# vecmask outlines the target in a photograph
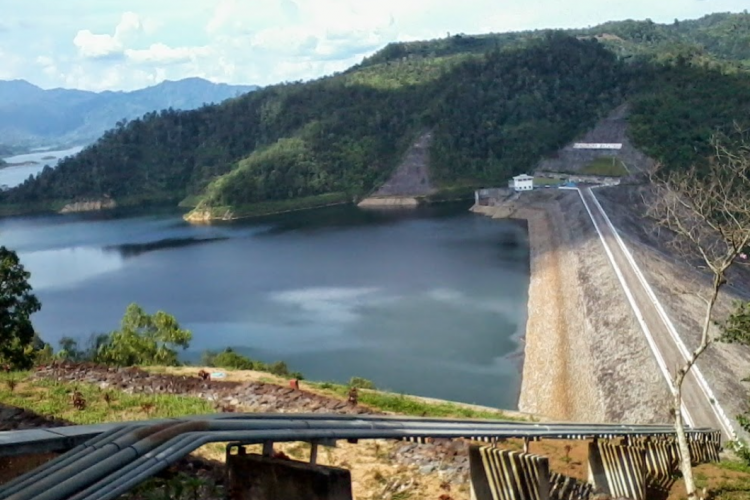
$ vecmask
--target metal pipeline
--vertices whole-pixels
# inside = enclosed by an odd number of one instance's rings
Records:
[[[407,431],[406,427],[413,422],[401,422],[390,420],[381,422],[363,421],[349,421],[342,424],[341,420],[335,421],[316,420],[311,422],[300,419],[286,421],[295,425],[286,425],[284,430],[303,429],[316,429],[327,430],[333,428],[358,430],[367,430],[380,429],[398,432],[402,434]],[[118,470],[106,478],[106,483],[109,484],[137,468],[141,467],[144,462],[167,451],[171,448],[181,446],[170,441],[148,451],[129,465]],[[267,427],[262,422],[239,422],[235,421],[229,422],[211,422],[209,432],[214,433],[232,431],[253,431],[253,427],[259,430],[263,430]],[[452,436],[467,426],[456,422],[444,422],[429,422],[433,425],[422,425],[420,431],[428,432],[450,431]],[[83,498],[89,490],[97,490],[106,486],[106,484],[96,484],[80,494],[73,496],[71,500]],[[133,446],[138,447],[141,443]]]
[[[100,448],[78,459],[67,463],[62,467],[25,488],[6,497],[9,500],[15,500],[23,498],[32,499],[51,489],[57,489],[60,483],[71,476],[71,468],[84,471],[97,466],[111,458],[118,455],[121,450],[127,450],[129,446],[151,435],[176,424],[168,423],[137,429],[127,433],[116,439],[105,444]]]
[[[388,438],[419,437],[565,437],[569,436],[672,434],[674,430],[668,426],[650,426],[557,424],[410,418],[374,416],[290,415],[262,415],[221,414],[213,415],[206,422],[193,417],[185,421],[133,430],[116,431],[99,441],[100,445],[117,434],[118,438],[89,453],[77,452],[63,462],[59,462],[50,475],[12,496],[7,500],[58,500],[72,495],[76,498],[98,498],[97,491],[107,491],[116,486],[119,492],[122,484],[131,484],[133,478],[146,477],[156,472],[153,467],[162,468],[159,464],[175,461],[194,449],[192,434],[197,433],[196,440],[219,441],[254,440],[304,440],[330,437],[334,439],[380,437]]]
[[[4,499],[13,493],[38,480],[64,467],[123,435],[131,431],[134,426],[126,425],[125,426],[111,429],[102,433],[35,469],[1,486],[0,487],[0,499]]]
[[[272,421],[259,419],[239,419],[203,422],[204,427],[199,428],[201,423],[195,421],[165,429],[130,446],[131,450],[125,450],[105,463],[93,467],[80,477],[72,477],[47,495],[41,496],[38,500],[54,500],[88,485],[92,485],[75,498],[96,498],[96,491],[109,491],[108,485],[119,485],[133,475],[153,474],[151,461],[158,460],[154,458],[173,449],[166,455],[176,460],[193,450],[190,440],[179,434],[183,432],[212,432],[207,441],[237,440],[241,439],[278,440],[283,436],[291,436],[293,440],[320,438],[331,436],[365,438],[376,432],[378,437],[401,437],[430,435],[436,437],[495,437],[509,435],[543,435],[559,436],[561,429],[557,426],[548,426],[485,422],[473,425],[458,421],[406,421],[394,419],[357,419],[313,420],[293,419],[286,418],[283,430],[272,430],[268,428]],[[591,429],[580,425],[565,425],[567,433],[589,435]],[[628,434],[644,430],[615,426],[608,430]],[[122,464],[124,460],[133,460],[129,465]]]
[[[250,444],[259,443],[270,440],[275,442],[292,441],[303,441],[315,439],[345,439],[350,438],[365,439],[394,438],[414,436],[419,438],[428,433],[431,437],[459,437],[455,430],[420,429],[416,430],[386,428],[382,429],[363,429],[355,431],[351,429],[252,431],[234,431],[203,433],[192,433],[164,444],[134,462],[135,468],[130,468],[126,473],[115,478],[109,477],[90,487],[84,494],[73,497],[69,500],[112,500],[139,484],[144,480],[169,466],[199,447],[211,442],[219,442],[238,441]],[[494,431],[480,431],[470,433],[477,436],[495,437]],[[523,432],[535,437],[539,433],[531,429]],[[557,430],[547,430],[551,435]]]

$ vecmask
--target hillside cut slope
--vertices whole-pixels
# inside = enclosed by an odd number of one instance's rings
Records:
[[[604,119],[598,122],[594,128],[586,132],[583,136],[568,144],[554,155],[539,162],[537,170],[546,171],[575,173],[598,158],[604,157],[620,159],[630,172],[646,171],[653,165],[653,161],[634,146],[628,134],[628,123],[627,119],[629,110],[626,104],[616,109]],[[576,149],[574,143],[622,144],[622,149],[616,150]]]

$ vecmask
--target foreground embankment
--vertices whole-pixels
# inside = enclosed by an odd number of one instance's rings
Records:
[[[630,309],[593,228],[575,191],[544,190],[497,200],[490,206],[474,206],[472,211],[496,218],[513,218],[526,220],[528,224],[531,269],[523,374],[519,406],[521,411],[544,415],[550,418],[583,421],[661,422],[667,420],[667,390],[645,340]]]

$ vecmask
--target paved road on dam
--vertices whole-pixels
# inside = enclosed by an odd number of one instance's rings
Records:
[[[630,303],[664,375],[669,377],[685,360],[685,349],[680,347],[677,333],[647,284],[643,276],[609,221],[591,189],[583,186],[579,192],[597,230]],[[683,385],[683,412],[687,411],[686,423],[699,427],[710,427],[721,430],[725,439],[733,439],[731,428],[721,414],[721,410],[712,403],[713,395],[700,374],[694,368],[688,375]]]

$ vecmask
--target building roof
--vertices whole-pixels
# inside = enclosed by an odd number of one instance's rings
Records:
[[[526,174],[520,174],[522,175],[514,176],[513,179],[516,180],[533,180],[533,177]]]

